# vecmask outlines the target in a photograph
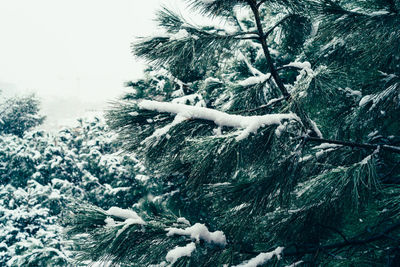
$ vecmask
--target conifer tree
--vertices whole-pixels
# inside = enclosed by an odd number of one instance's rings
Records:
[[[1,90],[0,92],[0,134],[13,134],[22,137],[25,132],[43,123],[45,116],[39,115],[39,109],[40,103],[38,99],[33,95],[31,95],[20,97],[19,96],[6,98],[1,96]]]
[[[157,15],[159,24],[165,31],[165,35],[143,38],[133,45],[134,55],[147,59],[151,66],[144,79],[129,84],[134,89],[108,112],[108,123],[117,130],[126,150],[134,153],[143,160],[156,185],[150,195],[128,209],[113,207],[108,210],[84,207],[71,218],[70,235],[85,233],[87,238],[81,243],[81,260],[108,261],[125,266],[363,266],[379,265],[398,266],[400,259],[400,171],[399,167],[400,59],[399,0],[340,1],[322,0],[187,0],[189,6],[195,11],[214,19],[215,25],[199,26],[164,8]]]

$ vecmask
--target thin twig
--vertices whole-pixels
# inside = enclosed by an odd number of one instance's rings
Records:
[[[320,143],[325,143],[336,144],[351,147],[355,147],[375,150],[379,148],[383,150],[391,152],[400,154],[400,147],[391,146],[387,145],[378,145],[370,144],[358,143],[346,141],[335,140],[320,138],[316,137],[304,136],[302,137],[305,141],[317,142]]]

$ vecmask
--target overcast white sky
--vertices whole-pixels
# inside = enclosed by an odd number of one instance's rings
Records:
[[[140,77],[143,64],[133,57],[129,46],[136,36],[147,36],[155,30],[155,25],[153,21],[155,10],[159,8],[162,4],[180,10],[176,6],[184,1],[173,0],[21,0],[0,0],[0,88],[7,92],[35,92],[42,100],[43,111],[52,125],[61,124],[65,121],[80,115],[87,109],[100,109],[105,106],[106,102],[120,95],[124,91],[123,82]]]

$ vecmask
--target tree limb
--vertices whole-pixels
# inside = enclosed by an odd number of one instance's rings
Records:
[[[367,144],[359,143],[344,141],[327,139],[315,137],[306,136],[300,137],[306,141],[308,141],[320,143],[325,143],[336,144],[351,147],[355,147],[367,149],[375,150],[379,148],[380,149],[391,152],[395,153],[400,154],[400,148],[398,147],[386,145],[379,145]]]
[[[273,61],[270,54],[268,46],[264,37],[264,32],[262,27],[261,20],[258,8],[254,0],[248,0],[248,2],[252,11],[254,15],[257,27],[259,37],[266,60],[272,76],[278,87],[285,98],[290,98],[290,95],[279,76],[273,63]]]

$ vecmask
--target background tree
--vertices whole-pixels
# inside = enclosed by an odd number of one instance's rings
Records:
[[[145,197],[130,209],[105,211],[97,208],[85,208],[75,213],[71,220],[70,234],[88,233],[82,245],[81,260],[111,260],[114,264],[145,266],[152,264],[182,266],[256,266],[264,264],[282,266],[328,266],[397,265],[399,261],[399,156],[400,74],[398,53],[400,48],[399,2],[375,0],[362,1],[234,0],[189,0],[190,7],[216,20],[215,26],[200,27],[189,23],[179,15],[164,9],[158,13],[158,22],[167,34],[140,40],[133,45],[134,54],[145,59],[163,74],[162,81],[157,73],[149,71],[146,79],[130,84],[135,91],[128,95],[108,113],[110,127],[118,130],[125,149],[137,153],[159,185],[156,197]],[[159,84],[175,84],[179,86],[158,87]]]
[[[45,117],[39,114],[40,107],[40,103],[38,99],[33,95],[29,95],[21,97],[17,96],[8,98],[4,98],[0,99],[0,133],[5,134],[13,134],[22,137],[25,132],[43,123]]]
[[[111,132],[105,124],[104,119],[96,117],[91,119],[80,119],[75,127],[69,127],[62,129],[57,133],[50,133],[40,130],[26,132],[23,138],[9,134],[0,134],[0,266],[77,266],[74,260],[76,247],[69,241],[64,238],[62,225],[71,208],[78,204],[93,205],[106,209],[116,206],[123,208],[130,207],[142,197],[147,195],[147,191],[144,185],[148,183],[147,187],[152,188],[151,178],[143,174],[143,167],[133,155],[117,153],[121,146],[115,139],[115,133]],[[79,266],[87,266],[88,262],[83,262]]]

